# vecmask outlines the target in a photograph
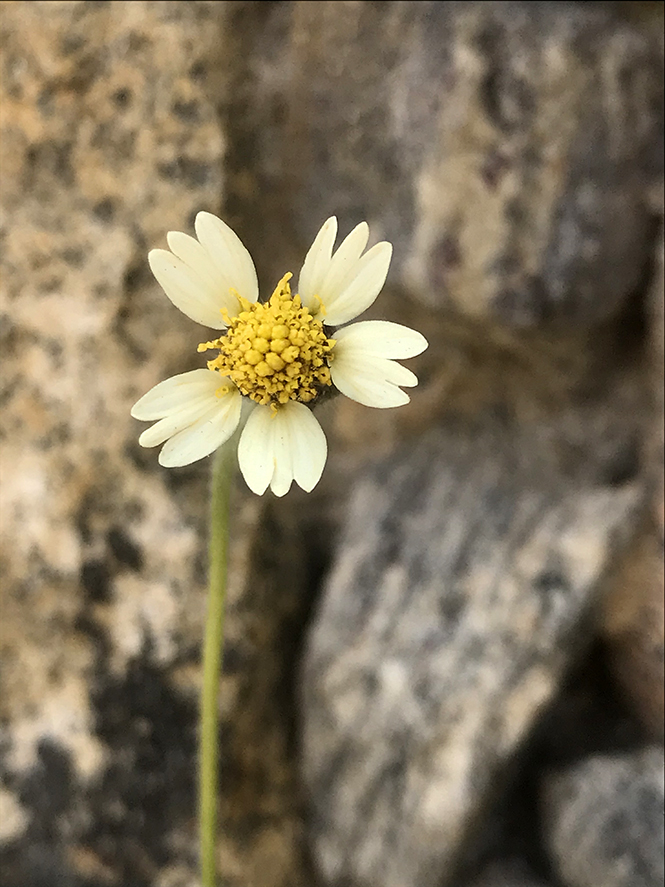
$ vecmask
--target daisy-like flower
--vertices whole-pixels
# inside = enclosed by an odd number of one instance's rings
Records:
[[[360,223],[332,253],[337,231],[336,217],[326,220],[304,260],[296,295],[291,295],[290,274],[284,276],[268,301],[260,303],[257,277],[252,258],[235,233],[219,218],[201,211],[194,222],[197,239],[180,232],[168,232],[169,251],[156,248],[149,253],[150,268],[172,303],[194,321],[221,332],[219,338],[200,344],[198,351],[217,350],[207,367],[180,374],[156,385],[135,404],[131,412],[133,418],[156,422],[139,437],[139,444],[148,447],[164,444],[158,460],[165,467],[185,466],[210,454],[232,436],[244,417],[238,448],[239,467],[250,489],[261,496],[269,486],[276,496],[285,495],[294,480],[304,491],[311,491],[320,479],[328,453],[325,435],[310,408],[331,385],[352,399],[370,407],[387,408],[406,404],[410,397],[400,388],[417,385],[417,377],[395,361],[419,355],[428,346],[425,337],[408,327],[385,321],[365,321],[344,326],[373,304],[386,279],[392,252],[391,244],[382,241],[364,253],[369,235],[367,223]]]

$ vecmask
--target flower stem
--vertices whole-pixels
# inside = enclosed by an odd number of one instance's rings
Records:
[[[236,462],[236,441],[231,440],[217,450],[214,458],[212,476],[210,541],[209,546],[209,592],[203,652],[203,680],[200,705],[199,801],[200,857],[202,887],[217,887],[216,862],[219,712],[218,708],[219,688],[223,656],[224,620],[226,590],[230,495]]]

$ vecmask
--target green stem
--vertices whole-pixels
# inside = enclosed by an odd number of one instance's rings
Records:
[[[236,461],[236,441],[232,438],[216,452],[213,463],[211,501],[211,518],[209,552],[209,593],[203,652],[203,679],[200,708],[199,807],[199,820],[202,887],[217,887],[216,862],[219,710],[218,703],[223,651],[229,524],[229,502]]]

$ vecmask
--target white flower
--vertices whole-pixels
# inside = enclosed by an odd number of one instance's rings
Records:
[[[392,253],[391,244],[382,241],[364,253],[370,231],[366,223],[360,223],[332,253],[338,225],[333,216],[324,223],[305,259],[300,275],[298,295],[292,296],[287,273],[269,300],[261,304],[253,260],[235,233],[215,215],[201,211],[194,220],[197,239],[176,231],[166,235],[170,251],[158,249],[149,252],[150,268],[172,302],[191,319],[223,333],[218,339],[199,345],[199,351],[214,349],[220,353],[207,366],[176,376],[156,385],[132,407],[133,418],[157,422],[141,434],[139,444],[148,447],[164,443],[158,461],[165,467],[185,466],[210,454],[233,435],[241,422],[241,412],[248,413],[237,447],[240,468],[249,488],[261,496],[269,486],[278,497],[287,493],[294,479],[304,491],[311,491],[320,479],[328,453],[325,435],[309,407],[330,386],[366,406],[385,408],[406,404],[410,397],[400,388],[417,385],[416,375],[394,361],[419,355],[428,345],[424,337],[412,329],[386,321],[363,321],[331,331],[358,316],[374,302],[385,282]]]

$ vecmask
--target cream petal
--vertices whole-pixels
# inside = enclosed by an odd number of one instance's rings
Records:
[[[294,477],[293,452],[293,444],[290,424],[286,418],[286,410],[280,418],[279,410],[271,421],[273,436],[273,472],[270,487],[274,495],[281,497],[288,492],[292,484]]]
[[[369,407],[386,408],[400,406],[409,402],[411,398],[396,385],[412,385],[417,383],[416,377],[405,368],[391,361],[377,358],[360,358],[338,355],[335,351],[331,366],[331,375],[333,383],[341,393],[354,400]]]
[[[213,392],[202,396],[179,408],[158,421],[139,436],[139,444],[144,447],[152,447],[160,444],[187,428],[191,426],[203,416],[207,414],[218,405],[218,401]]]
[[[221,290],[222,285],[226,284],[226,279],[221,277],[216,266],[203,246],[194,238],[182,232],[170,231],[167,235],[167,241],[170,251],[192,269],[199,273],[210,285],[216,289]]]
[[[221,275],[228,281],[228,286],[236,289],[239,295],[252,302],[257,302],[259,293],[258,280],[254,264],[248,251],[233,230],[220,219],[208,212],[198,212],[195,221],[195,229],[197,237]]]
[[[294,403],[290,406],[288,420],[291,425],[291,441],[294,478],[297,484],[306,492],[310,492],[317,484],[322,474],[327,457],[327,442],[323,431],[318,421],[311,410],[302,404]]]
[[[188,317],[198,323],[214,329],[221,329],[226,326],[220,310],[223,305],[220,295],[209,281],[171,252],[159,248],[149,251],[148,260],[155,277],[172,303]]]
[[[383,358],[377,358],[365,357],[360,365],[372,375],[381,376],[388,382],[395,385],[406,387],[415,387],[418,383],[418,378],[411,370],[403,366],[395,361]]]
[[[353,278],[345,284],[344,289],[336,294],[330,294],[324,300],[326,312],[325,322],[333,326],[344,324],[356,317],[372,305],[385,283],[392,254],[392,245],[384,241],[371,248],[356,264]]]
[[[306,256],[299,276],[298,289],[302,304],[315,314],[320,309],[320,302],[314,297],[320,294],[324,279],[330,265],[333,247],[337,232],[337,217],[331,216],[322,226]]]
[[[272,443],[272,424],[275,420],[269,406],[258,405],[250,415],[241,434],[238,449],[239,467],[248,486],[256,495],[263,495],[270,483],[274,470],[274,461]]]
[[[408,327],[387,321],[375,320],[355,323],[335,331],[334,337],[336,341],[335,351],[343,350],[347,353],[355,352],[368,356],[395,359],[405,359],[420,355],[428,346],[428,342],[422,334]]]
[[[240,438],[238,454],[240,468],[250,489],[261,496],[269,485],[275,495],[282,496],[288,491],[294,479],[307,493],[316,485],[322,473],[327,454],[327,445],[322,429],[308,407],[295,401],[278,408],[274,414],[269,407],[257,407],[250,416]]]
[[[176,467],[188,465],[207,456],[228,440],[236,430],[240,419],[242,397],[236,388],[223,396],[192,424],[172,437],[166,442],[159,455],[159,463],[165,467]]]
[[[232,384],[218,373],[205,369],[196,369],[170,378],[157,384],[138,400],[131,409],[131,415],[138,420],[150,421],[162,418],[205,395],[213,395],[223,384]]]
[[[221,312],[221,318],[223,323],[226,311],[231,317],[238,313],[239,305],[236,295],[231,291],[234,286],[232,278],[227,274],[223,274],[210,256],[207,250],[194,238],[181,232],[168,232],[167,241],[172,252],[179,258],[194,272],[201,278],[214,295],[214,304],[216,309]]]
[[[353,229],[340,245],[333,255],[319,293],[326,312],[329,303],[333,303],[337,296],[355,276],[357,264],[369,238],[369,228],[366,222],[362,222]]]

